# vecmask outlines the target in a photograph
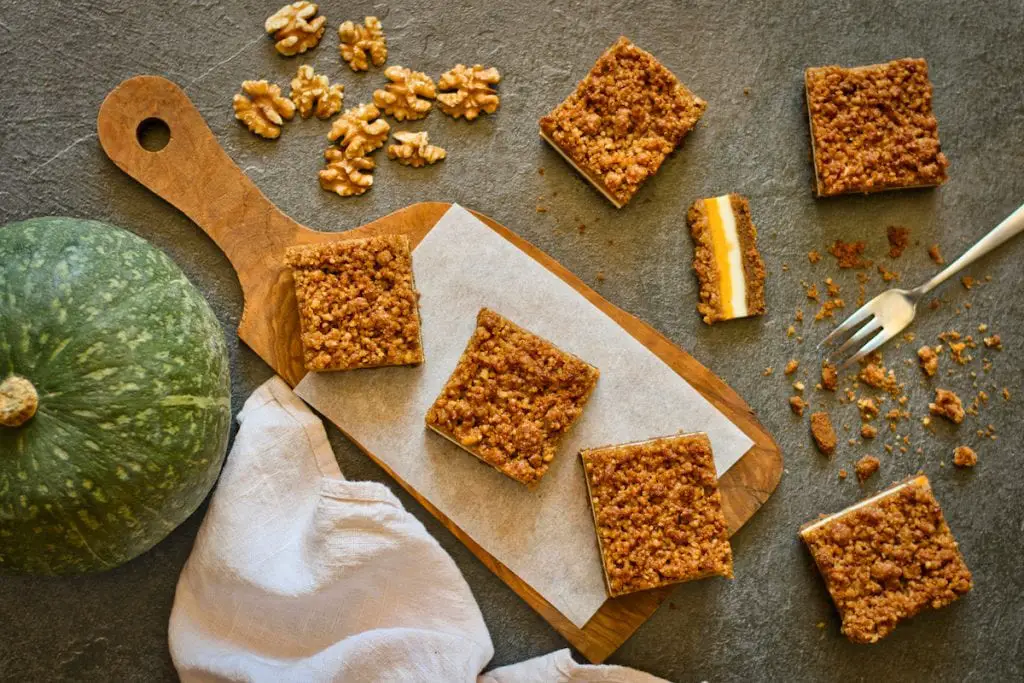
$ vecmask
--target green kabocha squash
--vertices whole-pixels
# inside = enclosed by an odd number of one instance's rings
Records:
[[[215,482],[226,450],[230,421],[229,368],[223,334],[207,302],[168,257],[129,232],[99,222],[65,218],[39,218],[0,227],[0,573],[67,574],[110,569],[151,548],[196,510]]]

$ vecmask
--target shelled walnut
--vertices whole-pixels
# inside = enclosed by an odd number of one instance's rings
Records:
[[[316,16],[319,7],[314,3],[306,1],[299,1],[284,6],[266,20],[265,25],[266,32],[272,35],[276,42],[275,47],[280,54],[290,56],[303,53],[317,45],[325,32],[326,16]]]
[[[462,64],[458,64],[451,70],[442,75],[438,82],[438,90],[451,92],[442,92],[437,95],[439,106],[443,112],[456,118],[463,117],[470,121],[474,119],[482,112],[490,114],[494,113],[500,105],[500,99],[493,87],[502,78],[496,68],[485,68],[479,64],[469,68]]]
[[[432,78],[421,72],[416,72],[400,66],[389,66],[383,73],[391,82],[384,87],[373,92],[373,103],[382,109],[385,114],[394,116],[398,121],[421,119],[426,116],[432,106],[430,100],[436,97],[436,88]]]
[[[347,157],[343,151],[335,147],[331,147],[325,151],[325,157],[327,161],[327,167],[319,172],[319,181],[322,188],[335,193],[342,197],[357,196],[366,192],[373,184],[372,170],[376,167],[373,159],[363,156]]]
[[[328,77],[320,74],[316,74],[311,66],[305,65],[299,67],[296,77],[291,82],[291,99],[295,104],[300,114],[304,119],[315,113],[318,118],[325,119],[329,118],[340,111],[342,106],[344,86],[340,84],[330,85]]]
[[[420,132],[396,131],[393,137],[402,144],[388,146],[387,153],[389,158],[397,161],[402,164],[418,168],[428,164],[433,164],[446,157],[446,150],[438,146],[429,144],[428,134],[425,130]]]
[[[386,61],[387,55],[386,38],[380,21],[377,17],[366,16],[362,26],[350,21],[343,22],[338,30],[340,44],[339,49],[342,59],[347,62],[353,71],[368,71],[370,61],[375,66],[381,66]]]
[[[282,96],[279,86],[270,84],[264,80],[257,81],[247,80],[242,83],[243,94],[236,94],[232,100],[236,118],[242,121],[250,131],[264,138],[273,139],[279,137],[284,120],[290,120],[294,115],[296,107],[292,101]]]
[[[380,115],[380,111],[373,104],[361,104],[356,107],[345,111],[333,124],[328,136],[331,141],[337,141],[340,148],[344,150],[346,157],[351,158],[364,156],[381,147],[387,139],[391,127]]]

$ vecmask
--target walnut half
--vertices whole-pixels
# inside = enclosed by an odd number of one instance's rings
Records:
[[[380,113],[376,106],[369,104],[362,104],[354,108],[345,111],[333,124],[328,136],[331,141],[337,141],[339,146],[345,153],[346,157],[353,158],[367,155],[382,146],[387,139],[391,127],[384,119],[379,118]]]
[[[372,170],[376,167],[373,159],[363,156],[359,156],[352,158],[346,157],[342,151],[334,146],[325,151],[325,157],[327,161],[327,167],[319,172],[319,181],[322,188],[335,193],[342,197],[357,196],[366,192],[373,184]]]
[[[292,101],[282,96],[279,86],[270,84],[264,80],[257,81],[247,80],[242,83],[243,94],[236,94],[232,100],[236,118],[242,121],[250,131],[264,138],[273,139],[279,137],[284,120],[290,120],[294,115],[296,107]]]
[[[342,59],[347,62],[353,71],[368,71],[370,60],[376,66],[380,66],[386,61],[387,55],[386,40],[380,20],[376,17],[369,16],[364,19],[364,25],[358,25],[351,21],[346,21],[339,26],[338,33],[340,42],[339,49]]]
[[[429,144],[428,134],[425,130],[420,132],[396,131],[393,137],[402,144],[396,145],[389,145],[387,152],[389,158],[397,161],[402,164],[418,168],[428,164],[433,164],[446,157],[446,152],[443,148]]]
[[[292,56],[305,52],[318,44],[325,31],[326,16],[313,17],[318,13],[318,6],[314,3],[306,1],[299,1],[284,6],[266,20],[265,29],[268,34],[272,34],[275,41],[275,47],[281,55]]]
[[[499,106],[501,100],[492,86],[501,80],[500,74],[496,68],[485,68],[479,64],[469,68],[462,64],[458,64],[451,70],[442,75],[438,83],[438,90],[451,92],[443,92],[437,95],[439,106],[443,112],[456,118],[463,116],[468,120],[474,120],[481,112],[493,114]]]
[[[436,88],[432,78],[421,72],[416,72],[400,66],[391,66],[384,70],[384,75],[391,81],[385,88],[374,91],[373,96],[374,104],[383,110],[385,114],[392,115],[399,121],[420,119],[426,116],[432,106],[430,100],[436,96]]]
[[[341,110],[344,86],[340,84],[330,85],[328,76],[316,74],[311,66],[305,65],[299,67],[296,77],[291,82],[291,99],[295,104],[301,116],[306,118],[315,113],[318,118],[325,119],[329,118]]]

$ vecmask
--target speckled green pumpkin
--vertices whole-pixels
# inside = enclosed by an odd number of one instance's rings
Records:
[[[67,574],[110,569],[150,549],[195,511],[216,481],[226,450],[230,420],[229,368],[223,333],[206,301],[169,257],[129,232],[99,222],[65,218],[39,218],[0,227],[0,381],[14,374],[28,379],[38,393],[38,410],[21,426],[0,426],[0,573]]]

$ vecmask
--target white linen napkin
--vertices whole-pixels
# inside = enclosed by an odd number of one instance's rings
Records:
[[[383,484],[349,481],[342,476],[320,420],[300,401],[282,379],[274,377],[252,394],[237,417],[241,425],[191,554],[179,579],[169,625],[169,645],[174,664],[182,681],[312,681],[534,683],[600,681],[620,683],[655,683],[662,680],[625,667],[576,665],[567,649],[478,676],[493,655],[493,646],[477,604],[454,562]]]

